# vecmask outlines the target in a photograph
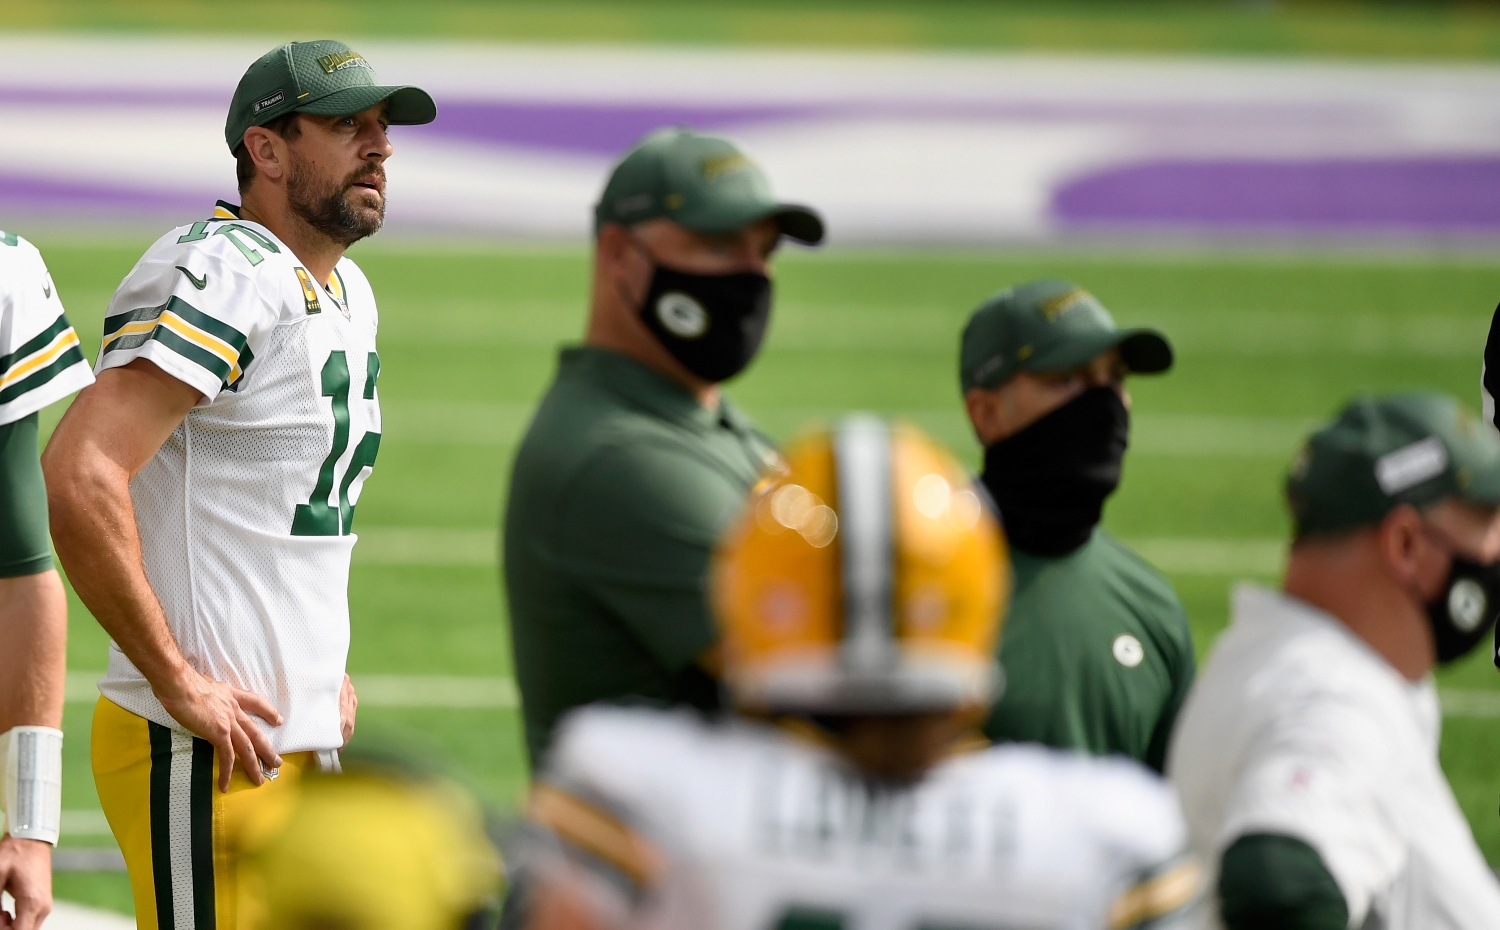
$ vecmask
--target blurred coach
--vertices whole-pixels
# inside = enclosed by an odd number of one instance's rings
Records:
[[[1009,620],[999,656],[1008,681],[984,728],[994,741],[1029,741],[1101,755],[1125,754],[1161,771],[1173,722],[1194,677],[1194,655],[1186,616],[1169,583],[1098,525],[1104,502],[1119,483],[1129,432],[1129,395],[1123,383],[1127,374],[1165,372],[1174,360],[1168,342],[1154,329],[1118,329],[1108,311],[1090,294],[1065,281],[1045,280],[1020,285],[993,297],[973,313],[962,335],[959,374],[967,412],[985,454],[981,481],[1002,514],[1015,576]]]
[[[1384,930],[1491,930],[1500,926],[1500,890],[1445,779],[1438,757],[1440,710],[1430,668],[1462,657],[1486,638],[1500,609],[1500,441],[1445,394],[1408,394],[1356,400],[1309,440],[1285,483],[1295,529],[1282,592],[1244,584],[1234,591],[1232,624],[1219,639],[1173,737],[1168,769],[1181,794],[1194,850],[1217,879],[1217,916],[1229,930],[1380,928]]]
[[[811,245],[823,239],[823,223],[811,209],[776,202],[760,169],[726,139],[673,128],[649,135],[616,165],[598,205],[591,311],[584,345],[562,350],[557,373],[516,456],[504,526],[504,557],[514,654],[531,758],[541,760],[557,718],[573,707],[599,700],[638,698],[710,709],[718,705],[714,631],[705,602],[707,565],[721,527],[735,515],[762,471],[779,460],[772,446],[717,387],[745,368],[760,347],[771,309],[770,257],[783,235]]]

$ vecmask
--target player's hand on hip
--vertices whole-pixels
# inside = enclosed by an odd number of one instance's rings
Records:
[[[219,765],[218,783],[221,791],[228,790],[234,764],[237,757],[253,784],[259,786],[265,782],[265,768],[280,768],[282,760],[251,715],[256,715],[277,727],[283,722],[280,714],[268,700],[257,694],[210,679],[189,668],[180,684],[156,693],[167,712],[181,725],[214,746]]]
[[[19,839],[8,836],[0,840],[0,891],[8,891],[14,900],[14,918],[0,909],[0,928],[14,928],[18,930],[40,930],[43,921],[52,910],[51,847],[48,843],[37,840]]]
[[[340,721],[343,746],[347,746],[355,730],[358,699],[350,677],[346,672],[344,676],[339,699]]]

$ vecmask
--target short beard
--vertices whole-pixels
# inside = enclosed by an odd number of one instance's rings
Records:
[[[346,248],[380,230],[384,219],[386,202],[383,192],[379,198],[379,207],[372,217],[370,210],[357,208],[349,202],[348,195],[356,182],[378,177],[383,183],[385,176],[382,166],[359,168],[342,180],[331,185],[320,185],[318,177],[310,164],[293,153],[287,185],[288,202],[293,212],[310,226],[334,242]]]

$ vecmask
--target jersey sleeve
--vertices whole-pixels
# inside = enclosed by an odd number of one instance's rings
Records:
[[[1275,834],[1252,834],[1238,838],[1225,852],[1220,866],[1218,887],[1221,919],[1226,930],[1253,930],[1264,927],[1276,927],[1288,930],[1346,930],[1349,924],[1347,906],[1337,884],[1314,849],[1299,839]]]
[[[0,578],[27,576],[46,571],[52,567],[46,492],[38,454],[38,417],[34,412],[16,421],[0,425]]]
[[[13,423],[88,385],[93,379],[76,333],[65,315],[63,305],[40,253],[28,241],[14,234],[0,233],[0,424]]]
[[[96,372],[125,365],[138,358],[149,360],[166,373],[198,390],[208,404],[223,391],[236,391],[279,321],[279,305],[262,294],[254,266],[260,256],[249,230],[232,224],[219,224],[214,231],[195,239],[193,232],[170,234],[151,248],[117,290],[108,309]]]
[[[708,612],[706,593],[710,557],[721,529],[743,503],[744,491],[722,476],[708,473],[686,450],[648,441],[604,447],[574,483],[559,521],[561,543],[556,554],[568,571],[631,630],[665,669],[681,672],[714,643],[717,635]]]
[[[1175,794],[1164,782],[1137,764],[1123,760],[1097,760],[1096,788],[1079,796],[1092,798],[1091,821],[1099,826],[1101,842],[1112,850],[1122,876],[1121,889],[1110,906],[1106,924],[1113,930],[1163,930],[1199,926],[1205,901],[1201,863],[1189,851],[1186,825]]]
[[[1385,747],[1388,742],[1377,720],[1351,702],[1323,702],[1302,710],[1294,721],[1277,728],[1274,742],[1253,748],[1232,794],[1218,843],[1220,849],[1229,848],[1241,837],[1254,834],[1275,834],[1300,840],[1315,850],[1341,891],[1353,923],[1363,922],[1373,901],[1396,879],[1405,864],[1405,845],[1379,779],[1393,764]]]

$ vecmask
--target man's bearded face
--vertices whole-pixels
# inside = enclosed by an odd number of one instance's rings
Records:
[[[293,146],[290,153],[290,170],[287,187],[289,205],[295,214],[333,241],[346,247],[378,231],[383,223],[386,201],[384,196],[386,181],[383,165],[363,165],[342,179],[332,180],[311,161],[302,157]]]

